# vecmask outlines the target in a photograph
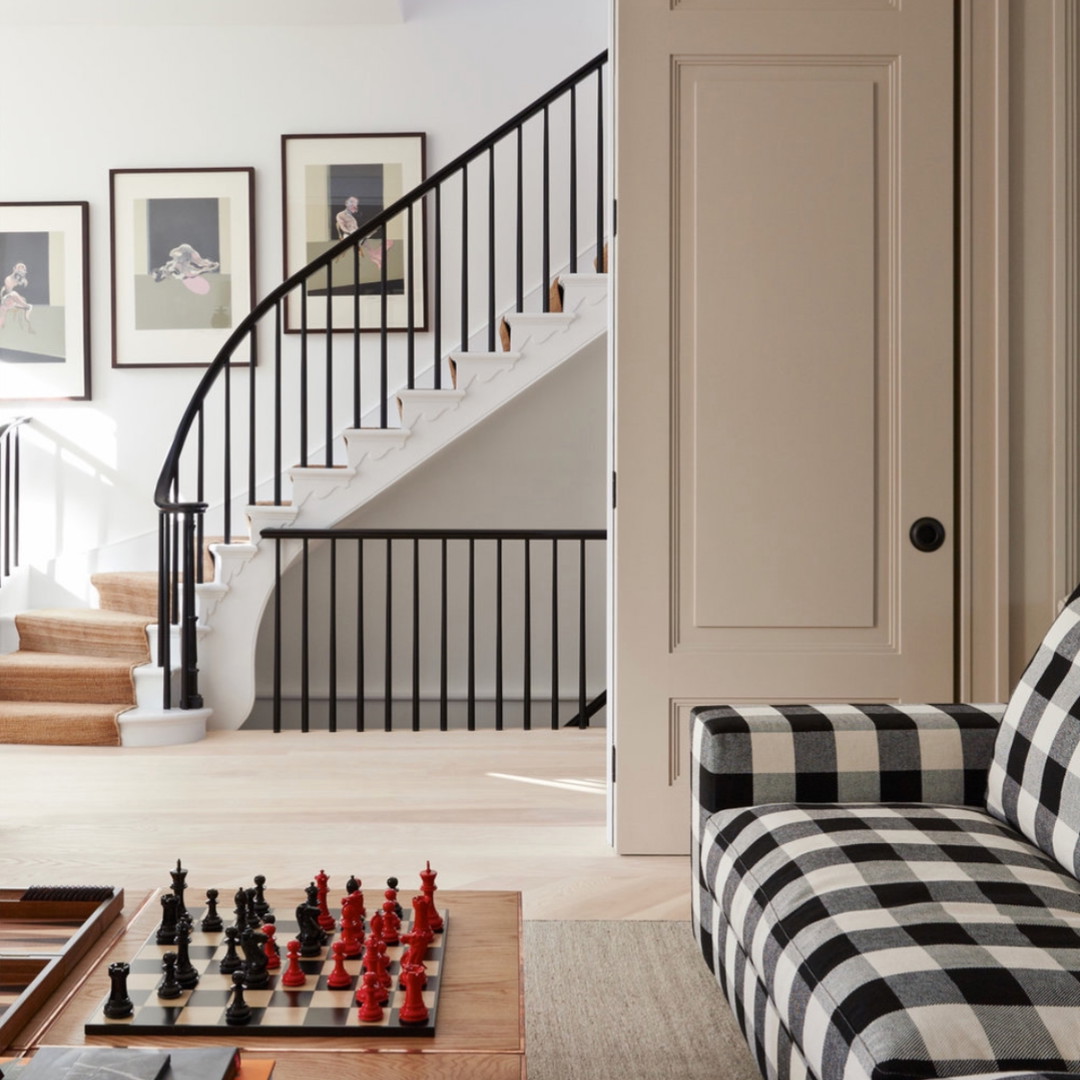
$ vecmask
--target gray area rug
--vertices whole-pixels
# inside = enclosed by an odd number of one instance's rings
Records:
[[[526,921],[524,925],[527,1069],[531,1080],[762,1080],[725,999],[701,955],[688,921]]]

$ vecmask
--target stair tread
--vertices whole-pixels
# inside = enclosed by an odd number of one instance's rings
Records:
[[[153,620],[146,616],[97,608],[72,608],[70,609],[36,609],[21,613],[16,616],[16,621],[31,620],[54,622],[64,622],[68,621],[83,624],[98,622],[144,628]]]
[[[101,671],[116,670],[130,671],[134,662],[128,659],[53,652],[43,652],[32,650],[18,650],[0,656],[0,667],[12,668],[25,667],[46,667],[61,669],[68,667],[92,667]]]
[[[121,712],[126,711],[134,707],[132,703],[78,703],[43,701],[0,701],[0,719],[7,719],[17,715],[26,716],[62,715],[71,718],[78,718],[82,716],[89,718],[111,718]]]

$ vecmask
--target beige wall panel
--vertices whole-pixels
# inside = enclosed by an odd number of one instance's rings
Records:
[[[672,11],[769,11],[792,12],[860,11],[878,11],[896,9],[901,0],[671,0]]]
[[[883,68],[692,65],[681,66],[677,142],[682,164],[675,226],[684,239],[674,301],[680,312],[676,349],[680,395],[678,504],[682,534],[676,571],[681,605],[678,643],[722,643],[707,628],[804,628],[801,637],[819,628],[873,628],[877,609],[875,567],[888,559],[874,538],[878,507],[875,463],[891,464],[888,441],[879,439],[876,410],[878,290],[887,293],[889,282],[877,273],[876,236],[888,234],[875,200],[875,128],[875,83]]]

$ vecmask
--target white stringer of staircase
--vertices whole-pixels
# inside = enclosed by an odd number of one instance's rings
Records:
[[[564,290],[561,313],[508,313],[512,351],[452,353],[454,389],[397,391],[395,395],[400,427],[354,429],[341,432],[348,450],[346,467],[289,469],[290,504],[248,506],[249,543],[214,544],[215,580],[196,586],[198,605],[199,685],[204,709],[161,709],[161,671],[153,663],[136,670],[137,706],[118,717],[122,746],[168,745],[200,740],[208,729],[237,730],[249,716],[255,699],[255,654],[260,622],[276,583],[274,543],[262,539],[262,529],[292,526],[326,529],[338,523],[524,390],[606,333],[608,283],[606,274],[563,274],[559,278]],[[303,548],[300,541],[281,542],[282,569],[291,563]],[[172,658],[179,660],[179,639],[174,630]],[[150,627],[152,648],[156,653],[156,627]]]

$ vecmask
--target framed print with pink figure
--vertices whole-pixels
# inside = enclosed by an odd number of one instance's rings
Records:
[[[255,304],[254,168],[247,168],[115,169],[110,171],[113,367],[207,366]],[[234,356],[234,363],[247,364],[249,351],[245,342]]]
[[[87,202],[31,202],[27,203],[0,203],[0,400],[88,400],[90,396],[90,346],[88,228],[89,207]]]

